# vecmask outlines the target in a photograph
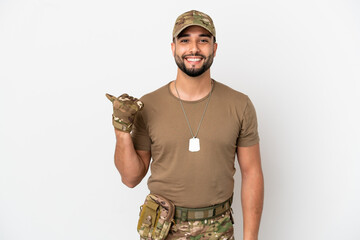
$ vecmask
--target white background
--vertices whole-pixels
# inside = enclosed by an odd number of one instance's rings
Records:
[[[212,68],[212,78],[250,96],[257,110],[261,140],[262,161],[265,180],[265,200],[259,240],[360,240],[359,218],[360,212],[360,126],[359,94],[360,66],[360,2],[353,0],[298,0],[188,1],[38,0],[20,1],[0,0],[0,240],[83,240],[139,239],[136,230],[139,207],[147,193],[146,178],[135,190],[123,186],[113,162],[115,139],[111,122],[112,105],[105,97],[106,92],[116,95],[126,92],[139,97],[162,86],[176,77],[176,67],[170,49],[172,27],[178,15],[192,9],[198,9],[211,15],[217,28],[218,52]],[[242,223],[240,199],[240,172],[237,166],[235,197],[236,240],[242,238]]]

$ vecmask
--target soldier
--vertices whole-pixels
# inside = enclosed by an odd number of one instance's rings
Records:
[[[263,176],[261,166],[256,113],[253,105],[248,96],[229,87],[211,78],[210,69],[217,51],[216,34],[212,18],[201,12],[194,10],[183,13],[177,18],[173,31],[171,49],[178,68],[176,80],[172,81],[160,88],[138,99],[124,94],[117,98],[107,94],[108,98],[113,102],[113,123],[116,135],[115,164],[122,177],[122,182],[132,189],[144,178],[151,163],[151,175],[147,181],[150,193],[144,205],[138,229],[142,239],[234,239],[231,206],[234,184],[234,162],[236,153],[241,168],[242,180],[241,198],[243,213],[243,240],[257,240],[263,203]],[[166,231],[161,229],[171,211],[170,205],[175,204],[174,216]],[[170,204],[162,204],[160,199],[169,200]],[[160,237],[154,235],[156,231],[163,231]],[[164,214],[158,217],[159,208]],[[147,201],[155,200],[151,204]]]

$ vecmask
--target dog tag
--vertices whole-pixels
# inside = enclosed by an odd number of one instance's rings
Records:
[[[196,152],[200,150],[200,143],[198,138],[193,137],[193,139],[192,137],[189,141],[189,151],[192,152]]]

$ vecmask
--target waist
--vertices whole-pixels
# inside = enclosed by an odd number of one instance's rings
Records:
[[[177,206],[189,208],[201,208],[211,206],[226,201],[232,194],[234,190],[234,182],[232,177],[228,177],[224,176],[222,180],[226,179],[225,184],[223,181],[219,181],[219,183],[214,183],[212,178],[203,181],[198,179],[195,180],[191,183],[182,180],[182,178],[175,178],[167,177],[161,178],[157,176],[151,175],[148,181],[148,187],[151,193],[157,194],[161,195],[170,200]]]
[[[214,205],[206,207],[198,208],[189,208],[177,206],[175,208],[175,214],[174,218],[175,220],[188,221],[197,221],[209,219],[214,218],[223,214],[231,209],[232,200],[233,196],[232,195],[229,199],[221,203]]]

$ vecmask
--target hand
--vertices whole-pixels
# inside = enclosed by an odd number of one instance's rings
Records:
[[[106,96],[113,104],[113,126],[117,129],[121,131],[130,133],[131,132],[136,113],[141,110],[144,106],[144,104],[139,100],[138,99],[128,95],[128,94],[123,93],[125,94],[123,94],[117,98],[109,94],[106,94]]]

